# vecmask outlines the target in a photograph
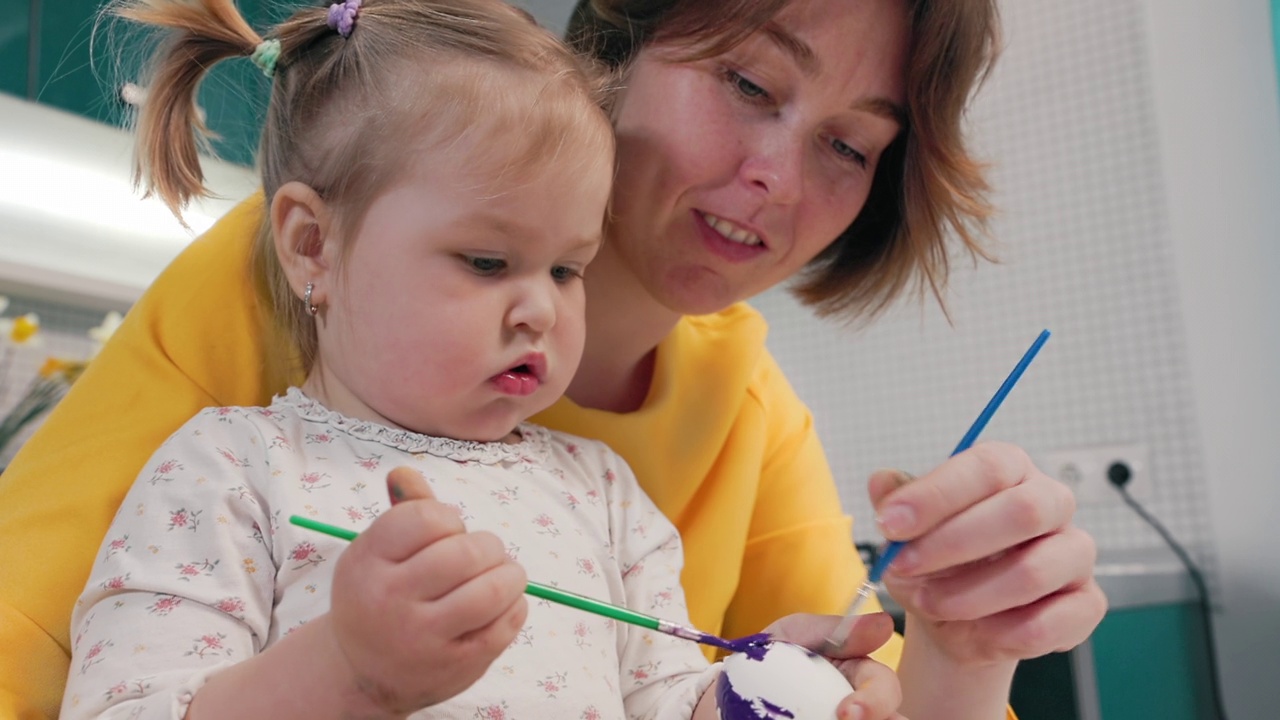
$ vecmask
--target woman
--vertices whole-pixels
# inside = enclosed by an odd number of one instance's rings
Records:
[[[944,235],[953,231],[970,251],[979,251],[971,228],[986,213],[981,176],[964,151],[959,129],[963,106],[993,53],[996,18],[992,0],[661,0],[596,0],[579,4],[569,38],[624,73],[613,111],[620,151],[613,217],[605,247],[588,271],[588,348],[566,399],[535,419],[551,427],[604,440],[627,459],[653,499],[681,530],[686,546],[685,586],[693,622],[710,633],[745,635],[791,613],[842,613],[865,574],[809,416],[763,347],[765,324],[741,300],[791,277],[818,312],[869,316],[914,284],[939,289],[945,281]],[[270,325],[249,268],[248,246],[261,218],[260,200],[242,205],[175,261],[131,312],[123,327],[0,480],[0,545],[6,554],[0,585],[0,667],[11,714],[53,714],[65,672],[69,613],[106,526],[140,465],[163,439],[202,406],[264,403],[295,376],[292,350]],[[869,487],[885,537],[911,541],[886,582],[908,613],[908,633],[874,656],[898,669],[906,717],[993,718],[1003,713],[1015,662],[1082,642],[1101,618],[1106,603],[1093,578],[1092,540],[1071,525],[1071,495],[1010,446],[984,443],[907,484],[900,473],[876,473]],[[822,637],[834,619],[790,618],[784,626],[795,637]]]

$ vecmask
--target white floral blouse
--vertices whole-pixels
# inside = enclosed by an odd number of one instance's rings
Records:
[[[335,414],[293,388],[267,408],[216,408],[203,411],[168,439],[144,469],[118,511],[72,618],[73,654],[61,718],[182,718],[193,695],[211,674],[260,651],[327,609],[335,560],[348,543],[287,522],[292,513],[360,531],[389,506],[384,476],[392,466],[407,465],[422,471],[439,499],[455,508],[469,529],[487,529],[504,540],[509,555],[525,567],[529,579],[688,624],[679,577],[683,554],[676,530],[643,492],[623,460],[604,445],[524,423],[519,444],[477,443],[425,436]],[[453,699],[415,714],[413,718],[520,719],[686,718],[715,674],[695,644],[530,597],[528,623],[477,683]]]

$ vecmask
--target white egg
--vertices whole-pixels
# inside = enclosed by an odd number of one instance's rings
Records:
[[[733,654],[724,660],[722,674],[716,683],[720,720],[835,720],[837,707],[841,700],[853,692],[852,686],[829,661],[799,646],[782,642],[771,642],[764,647],[762,658],[758,652]]]

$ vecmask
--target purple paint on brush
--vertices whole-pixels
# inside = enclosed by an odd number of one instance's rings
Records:
[[[762,698],[750,700],[739,695],[734,689],[727,673],[721,673],[717,684],[716,697],[721,720],[771,720],[794,719],[795,714]]]
[[[734,653],[743,653],[751,660],[762,660],[772,637],[767,633],[759,633],[732,640],[726,640],[717,636],[703,633],[698,642],[722,648]]]

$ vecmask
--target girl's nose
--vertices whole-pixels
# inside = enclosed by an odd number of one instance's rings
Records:
[[[522,329],[536,333],[545,333],[555,326],[556,318],[556,305],[554,295],[556,291],[553,280],[549,277],[543,282],[527,282],[520,288],[508,313],[508,324],[513,329]]]

